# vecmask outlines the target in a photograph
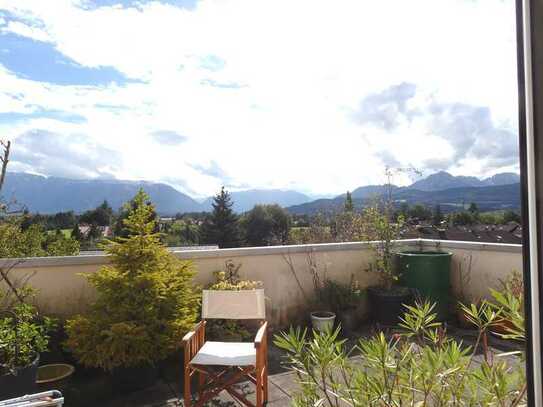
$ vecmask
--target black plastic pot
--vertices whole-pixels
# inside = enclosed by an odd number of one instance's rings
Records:
[[[24,367],[16,368],[16,374],[9,373],[0,376],[0,400],[4,400],[34,393],[36,389],[36,380],[38,367],[40,358],[38,353],[36,357],[32,363]]]
[[[370,306],[370,312],[374,322],[384,325],[392,326],[399,324],[399,319],[405,312],[404,304],[412,305],[413,299],[413,293],[409,288],[396,286],[391,290],[386,290],[380,287],[368,287],[368,298]]]
[[[159,372],[157,366],[145,365],[135,367],[126,367],[114,369],[111,375],[112,382],[116,390],[122,393],[134,392],[135,391],[142,390],[151,386],[157,381]]]
[[[357,307],[353,307],[342,310],[337,312],[338,321],[341,325],[341,330],[345,336],[350,336],[355,332],[359,325],[359,320],[360,320]]]

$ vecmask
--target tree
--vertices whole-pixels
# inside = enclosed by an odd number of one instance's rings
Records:
[[[80,242],[83,240],[83,236],[80,230],[80,227],[78,223],[76,223],[73,228],[71,232],[71,237],[76,240]]]
[[[455,213],[450,215],[453,223],[455,225],[462,225],[460,226],[475,224],[476,220],[475,216],[469,212],[464,211],[462,212]]]
[[[428,220],[432,219],[432,211],[426,207],[420,204],[415,205],[409,209],[409,215],[411,218],[415,218],[419,220]]]
[[[49,256],[73,256],[79,254],[80,248],[79,241],[71,237],[67,237],[58,229],[54,235],[48,235],[45,242],[45,250]]]
[[[399,218],[400,216],[404,219],[408,219],[409,217],[409,210],[410,212],[409,204],[406,202],[402,202],[399,207],[399,208],[394,214],[394,218],[395,220]]]
[[[244,233],[245,240],[249,246],[265,246],[277,244],[285,244],[288,240],[291,223],[289,214],[282,208],[278,205],[257,205],[243,217],[241,223]]]
[[[351,193],[348,191],[347,190],[344,206],[344,211],[347,212],[352,212],[354,211],[354,207]]]
[[[104,200],[103,203],[94,209],[86,212],[81,215],[80,220],[81,223],[86,223],[90,225],[94,224],[100,226],[109,226],[111,223],[113,215],[113,210],[108,204],[107,200]]]
[[[135,198],[130,201],[124,204],[116,220],[114,228],[114,235],[118,237],[122,237],[124,238],[128,237],[130,233],[128,229],[125,224],[126,221],[132,211],[136,210],[138,205],[145,205],[151,209],[148,212],[148,221],[154,223],[155,227],[154,231],[155,233],[159,232],[158,217],[155,209],[150,200],[144,201],[138,200],[137,202]],[[143,189],[140,189],[136,197],[142,193],[148,197],[145,193]],[[92,233],[92,227],[91,230]]]
[[[437,226],[438,225],[440,225],[444,218],[442,213],[441,208],[439,204],[437,204],[434,209],[433,218],[433,224]]]
[[[513,222],[521,223],[521,217],[517,212],[510,210],[508,210],[504,212],[503,217],[503,221],[504,223]]]
[[[88,315],[80,315],[67,322],[68,347],[82,364],[107,370],[123,367],[140,367],[153,364],[164,359],[181,348],[183,335],[193,326],[197,316],[199,297],[192,283],[194,268],[192,262],[180,260],[161,244],[159,234],[155,232],[157,223],[154,217],[154,206],[149,203],[149,198],[141,189],[133,200],[133,206],[124,222],[128,235],[106,243],[104,248],[111,260],[111,265],[104,266],[96,273],[86,275],[87,280],[96,289],[97,297]]]
[[[216,244],[221,248],[226,248],[237,247],[240,242],[238,216],[232,211],[233,202],[228,192],[223,186],[220,192],[214,197],[212,205],[213,209],[212,213],[204,222],[202,229],[205,243]]]
[[[469,212],[474,215],[478,213],[479,211],[477,204],[475,202],[471,202],[468,209]]]

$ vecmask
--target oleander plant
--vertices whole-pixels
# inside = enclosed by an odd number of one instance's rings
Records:
[[[502,293],[498,303],[483,302],[478,305],[463,306],[465,313],[478,330],[477,339],[472,347],[447,335],[445,327],[437,321],[433,305],[427,302],[408,306],[400,324],[401,332],[390,335],[381,332],[370,338],[360,339],[354,348],[348,350],[345,340],[339,338],[340,330],[309,333],[305,330],[293,328],[275,337],[275,344],[287,353],[285,364],[296,376],[301,389],[293,400],[293,406],[377,406],[381,407],[404,406],[420,407],[431,406],[517,406],[526,405],[526,383],[523,352],[500,353],[488,346],[488,335],[496,321],[505,318],[514,322],[505,337],[520,340],[524,340],[524,323],[518,300],[509,293]]]

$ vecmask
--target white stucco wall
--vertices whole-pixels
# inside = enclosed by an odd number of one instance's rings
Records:
[[[178,251],[174,252],[178,257],[194,261],[197,271],[195,282],[203,287],[213,280],[213,271],[222,270],[227,259],[243,265],[240,271],[242,278],[262,281],[266,292],[268,318],[272,324],[286,325],[304,317],[307,303],[284,257],[292,258],[303,291],[310,297],[313,292],[313,284],[307,261],[308,252],[313,255],[321,271],[330,278],[345,282],[349,281],[352,274],[362,288],[377,283],[377,276],[367,271],[373,253],[369,243],[354,242],[329,244],[212,250]],[[65,317],[84,311],[94,296],[93,291],[81,274],[96,272],[100,267],[108,262],[107,256],[101,255],[27,259],[12,271],[19,276],[32,275],[29,281],[38,291],[36,302],[42,312]],[[401,242],[404,248],[437,248],[453,252],[453,258],[451,282],[453,293],[458,294],[459,290],[458,268],[461,264],[465,265],[472,256],[471,279],[464,293],[472,300],[488,295],[488,287],[497,287],[500,279],[504,278],[514,269],[522,271],[521,245],[488,244],[465,242],[437,241],[414,239]]]

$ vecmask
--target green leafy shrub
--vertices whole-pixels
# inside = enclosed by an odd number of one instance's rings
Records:
[[[80,250],[80,244],[78,240],[72,237],[67,237],[61,233],[56,233],[53,235],[48,236],[45,242],[46,251],[49,256],[73,256],[79,254]]]
[[[16,368],[24,367],[32,363],[35,358],[38,354],[47,350],[49,339],[49,333],[54,326],[54,321],[46,317],[40,318],[37,313],[35,307],[29,304],[23,303],[18,303],[9,310],[2,312],[2,318],[0,318],[0,375],[11,373],[15,373]]]
[[[294,397],[292,406],[413,406],[422,407],[451,405],[458,406],[512,406],[526,405],[526,380],[522,352],[502,354],[484,345],[481,360],[475,360],[480,344],[486,344],[486,333],[502,312],[507,313],[511,304],[495,310],[488,306],[471,306],[467,309],[479,331],[477,343],[473,348],[447,336],[445,329],[436,320],[434,305],[426,303],[408,308],[401,325],[405,331],[388,337],[381,332],[370,338],[361,338],[354,349],[347,349],[345,340],[339,340],[339,328],[332,332],[314,332],[311,338],[304,329],[293,329],[275,337],[275,344],[287,352],[287,366],[296,375],[300,390]],[[360,357],[350,357],[355,350]]]
[[[239,272],[241,264],[236,265],[232,260],[227,260],[225,264],[225,269],[214,273],[216,281],[206,287],[211,290],[248,290],[262,288],[262,283],[258,281],[245,280],[241,279]],[[206,329],[208,336],[212,339],[223,341],[228,341],[237,342],[246,340],[251,338],[252,334],[244,323],[236,320],[216,319],[212,319],[207,321]]]
[[[199,298],[192,282],[194,271],[192,262],[179,260],[161,244],[159,234],[155,233],[156,223],[153,205],[148,202],[148,196],[141,190],[128,209],[128,215],[124,222],[128,235],[106,244],[105,250],[111,257],[111,266],[104,266],[99,272],[85,276],[97,292],[97,298],[88,315],[80,315],[67,322],[67,346],[83,365],[110,370],[120,367],[133,367],[152,364],[165,358],[182,346],[182,337],[193,325],[196,319]]]
[[[359,287],[358,283],[351,275],[351,280],[349,284],[344,284],[333,280],[327,279],[323,282],[323,286],[321,289],[320,297],[330,310],[336,313],[336,314],[349,309],[355,308],[359,305],[364,293]]]
[[[373,242],[371,246],[374,253],[374,260],[370,264],[369,271],[378,273],[380,281],[380,287],[387,291],[391,291],[394,285],[398,283],[400,277],[394,263],[395,252],[398,244],[405,221],[402,215],[398,215],[397,219],[393,219],[393,204],[389,199],[366,208],[363,213],[367,228],[366,233],[367,239]]]

